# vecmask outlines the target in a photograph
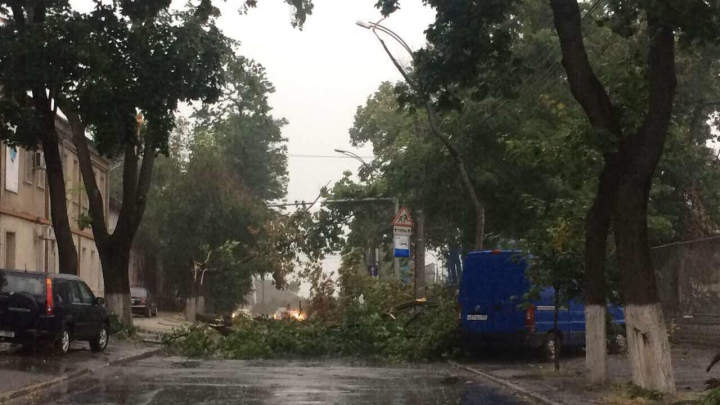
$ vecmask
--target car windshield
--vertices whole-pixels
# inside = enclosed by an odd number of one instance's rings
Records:
[[[147,290],[143,288],[131,288],[131,296],[134,297],[147,297]]]
[[[36,277],[11,274],[2,274],[0,280],[0,293],[18,293],[22,292],[34,295],[43,295],[45,291],[44,279]]]

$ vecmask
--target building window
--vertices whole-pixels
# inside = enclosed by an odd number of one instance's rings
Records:
[[[26,150],[24,151],[25,161],[25,170],[24,179],[26,183],[31,184],[33,183],[34,171],[34,159],[35,155],[33,151]]]
[[[80,175],[79,170],[75,171],[78,166],[78,162],[75,158],[73,162],[72,174],[72,178],[75,179],[73,183],[74,183],[74,186],[79,188],[81,184],[80,179]],[[75,204],[79,205],[80,203],[81,192],[77,189],[74,189],[73,192],[74,199]],[[76,173],[77,171],[77,176],[75,175]]]
[[[8,269],[16,269],[15,253],[16,255],[16,234],[13,232],[6,232],[5,249],[5,267]]]
[[[43,170],[39,170],[37,178],[37,186],[40,188],[45,189],[46,183],[47,173],[44,156],[44,152],[43,154],[37,154],[37,159],[39,160],[38,164],[43,168]]]

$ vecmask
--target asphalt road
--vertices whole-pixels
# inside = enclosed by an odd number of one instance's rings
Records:
[[[124,365],[106,368],[93,375],[82,377],[65,384],[13,401],[11,405],[58,404],[173,404],[382,404],[478,404],[511,405],[532,403],[506,390],[443,364],[403,367],[382,367],[343,361],[196,361],[175,357],[154,357]]]

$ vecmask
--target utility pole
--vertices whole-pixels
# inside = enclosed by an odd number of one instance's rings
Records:
[[[398,280],[399,280],[401,276],[400,273],[400,262],[398,257],[394,257],[394,269],[395,275]],[[394,203],[395,215],[397,215],[398,214],[400,209],[399,204],[399,200],[400,199],[396,198],[394,199]],[[394,248],[391,244],[391,248],[393,252]],[[394,252],[393,255],[394,256]]]
[[[415,299],[422,299],[426,297],[425,266],[425,252],[424,229],[424,214],[422,208],[418,208],[415,212],[416,229],[415,252],[415,278],[414,276],[415,284]]]

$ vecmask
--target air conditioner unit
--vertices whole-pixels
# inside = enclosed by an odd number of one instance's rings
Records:
[[[43,152],[39,152],[39,151],[34,153],[33,158],[33,169],[36,170],[46,170],[46,166],[44,156]]]

